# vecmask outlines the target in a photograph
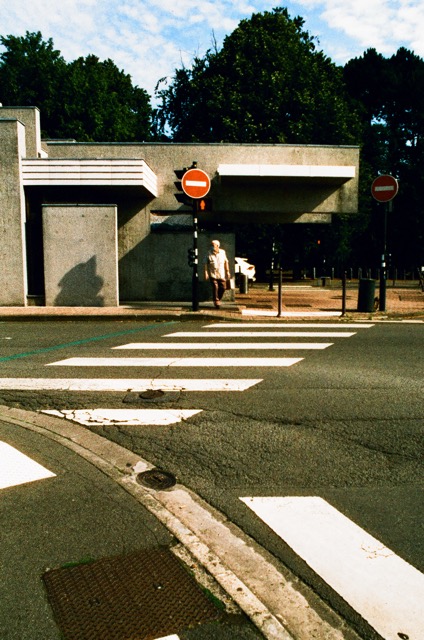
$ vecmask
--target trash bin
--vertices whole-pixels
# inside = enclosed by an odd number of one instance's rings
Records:
[[[374,312],[375,290],[375,280],[363,278],[359,280],[358,301],[357,310],[364,312]]]
[[[248,276],[244,274],[240,273],[239,276],[239,292],[242,294],[247,294],[248,292]]]

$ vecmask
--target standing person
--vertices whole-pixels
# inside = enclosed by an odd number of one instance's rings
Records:
[[[213,301],[216,308],[220,308],[220,302],[226,289],[226,280],[230,280],[230,272],[228,259],[225,250],[221,249],[219,240],[211,240],[211,247],[204,261],[204,274],[205,280],[210,280],[212,289]]]

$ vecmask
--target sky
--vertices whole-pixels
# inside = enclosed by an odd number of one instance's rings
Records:
[[[388,58],[402,45],[424,58],[424,0],[355,0],[349,3],[344,0],[292,0],[282,3],[277,0],[119,0],[0,0],[0,35],[24,36],[26,31],[41,32],[44,40],[52,39],[55,47],[68,62],[94,53],[100,60],[112,59],[119,69],[131,75],[133,84],[146,89],[153,99],[156,83],[162,78],[172,78],[174,70],[184,65],[189,66],[195,56],[203,57],[206,51],[216,45],[221,48],[225,36],[230,34],[242,19],[249,19],[252,14],[282,6],[287,7],[290,17],[300,16],[305,20],[304,29],[317,39],[317,46],[337,64],[343,64],[352,58],[360,56],[371,46]]]

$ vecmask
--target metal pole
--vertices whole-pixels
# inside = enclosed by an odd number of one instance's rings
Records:
[[[343,271],[342,278],[342,315],[343,317],[346,313],[346,293],[347,275],[346,271]]]
[[[278,289],[278,310],[277,317],[281,317],[282,311],[282,268],[280,264],[279,266]]]
[[[193,207],[193,241],[194,259],[192,275],[192,311],[199,311],[198,286],[199,279],[198,266],[198,223],[197,214],[195,210],[196,202],[194,202]]]
[[[392,212],[392,201],[390,200],[384,208],[383,235],[383,242],[381,262],[380,278],[379,299],[379,311],[386,311],[386,281],[387,277],[386,268],[387,239],[387,214]]]

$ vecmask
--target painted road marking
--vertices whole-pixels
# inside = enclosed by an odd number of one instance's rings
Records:
[[[151,330],[157,328],[157,325],[153,324],[144,327],[120,331],[98,336],[94,336],[87,338],[50,346],[34,350],[27,352],[23,352],[6,356],[0,357],[0,362],[3,362],[42,354],[48,352],[81,345],[112,338],[130,334],[138,333]],[[175,323],[175,321],[171,321],[164,324],[170,325]]]
[[[327,338],[346,338],[351,337],[356,334],[352,332],[330,331],[314,331],[310,332],[302,331],[219,331],[188,332],[182,331],[164,335],[164,337],[204,338],[207,337],[264,337],[309,337],[316,338],[320,337]]]
[[[10,487],[53,477],[56,475],[10,445],[4,442],[0,442],[0,489]]]
[[[256,367],[260,366],[265,367],[288,367],[293,365],[302,360],[304,358],[88,358],[81,358],[75,357],[47,364],[44,366],[64,366],[87,367],[203,367]]]
[[[184,421],[202,411],[201,409],[197,410],[139,409],[119,409],[98,408],[94,409],[70,410],[42,410],[41,413],[55,416],[60,418],[64,417],[69,420],[87,426],[140,426],[151,425],[164,426]]]
[[[284,328],[301,328],[340,329],[350,328],[351,329],[366,329],[374,327],[374,324],[360,323],[321,323],[323,322],[315,323],[309,323],[303,322],[301,323],[284,323]],[[282,328],[282,323],[274,323],[266,322],[268,323],[255,322],[253,326],[250,322],[239,322],[229,323],[223,322],[221,323],[215,323],[204,325],[204,328],[218,328],[222,327],[227,328],[252,328],[252,326],[262,328]]]
[[[309,349],[312,350],[316,349],[321,350],[330,347],[334,343],[291,343],[287,342],[265,343],[190,343],[131,343],[124,345],[113,347],[111,349],[146,350],[152,349],[163,350],[172,350],[176,349],[183,350],[245,350],[249,349],[260,350],[293,350],[300,349],[305,350]]]
[[[282,311],[280,315],[282,317],[340,317],[342,314],[342,312],[331,311],[325,312],[327,311]],[[242,309],[241,312],[242,315],[255,316],[277,316],[277,311],[275,310],[270,311],[258,309]]]
[[[277,534],[319,575],[338,593],[386,640],[398,640],[403,637],[412,640],[424,639],[424,618],[423,614],[424,592],[424,575],[354,523],[320,497],[243,497],[242,501]]]
[[[244,391],[260,383],[263,379],[162,379],[158,378],[152,379],[93,379],[63,378],[44,379],[38,378],[0,378],[0,389],[25,390],[52,390],[75,391],[116,391],[139,392],[149,390],[176,391]]]

